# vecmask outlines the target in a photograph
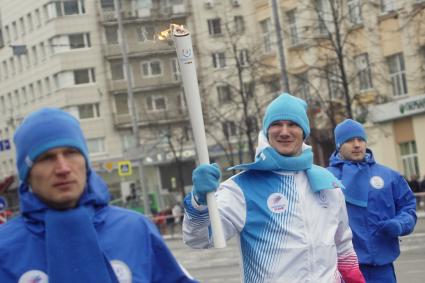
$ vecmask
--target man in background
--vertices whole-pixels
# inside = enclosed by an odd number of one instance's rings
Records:
[[[376,162],[371,150],[367,148],[367,135],[362,125],[356,121],[347,119],[336,126],[334,131],[336,147],[336,151],[331,155],[329,170],[340,180],[345,187],[344,191],[350,226],[353,232],[353,244],[359,259],[360,268],[365,278],[367,283],[389,283],[396,282],[396,278],[393,263],[400,254],[399,241],[399,236],[403,236],[412,232],[417,221],[415,196],[404,178],[397,172]]]

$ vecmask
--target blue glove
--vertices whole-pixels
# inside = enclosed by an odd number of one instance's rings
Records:
[[[402,227],[400,223],[397,221],[393,219],[391,219],[386,221],[380,222],[381,227],[380,230],[384,233],[393,237],[397,237],[401,235],[402,231]]]
[[[215,164],[203,164],[199,166],[194,170],[192,174],[193,188],[193,194],[197,203],[202,205],[206,205],[206,194],[210,192],[214,192],[218,188],[220,179],[221,177],[221,173],[220,169],[218,165],[214,163]]]

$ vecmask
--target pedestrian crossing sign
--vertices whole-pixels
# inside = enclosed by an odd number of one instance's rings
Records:
[[[126,176],[131,176],[132,174],[132,170],[131,161],[130,161],[126,160],[128,161],[122,161],[118,162],[118,172],[119,176],[123,177]]]

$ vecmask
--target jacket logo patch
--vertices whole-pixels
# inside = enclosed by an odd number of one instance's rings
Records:
[[[19,279],[18,283],[48,283],[48,278],[47,274],[42,271],[38,270],[31,270],[26,272],[25,272]]]
[[[268,207],[272,212],[277,213],[282,213],[287,209],[288,205],[288,201],[283,194],[279,193],[273,193],[268,197],[267,202]]]
[[[318,192],[317,197],[321,206],[325,208],[329,207],[328,206],[328,199],[327,195],[325,191],[319,191],[319,194]]]
[[[131,283],[132,281],[132,274],[127,264],[122,261],[118,260],[111,260],[110,262],[113,269],[116,275],[119,282],[122,283]]]
[[[381,178],[383,177],[378,176],[374,176],[370,179],[370,183],[373,188],[377,189],[381,189],[384,187],[384,183],[385,184],[383,179]]]

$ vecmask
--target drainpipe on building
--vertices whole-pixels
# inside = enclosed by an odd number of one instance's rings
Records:
[[[279,58],[280,67],[281,75],[281,79],[284,91],[290,93],[290,89],[288,77],[287,72],[285,55],[283,41],[282,30],[280,22],[279,10],[279,6],[278,5],[277,0],[271,0],[272,8],[272,14],[275,27],[277,42],[277,46]]]
[[[118,32],[119,42],[123,59],[123,64],[125,72],[127,84],[128,102],[129,113],[130,113],[132,124],[132,129],[135,141],[135,145],[136,151],[139,155],[138,158],[138,172],[139,176],[140,184],[143,194],[143,200],[144,214],[147,215],[151,214],[149,206],[148,191],[147,184],[145,181],[143,163],[143,156],[144,154],[142,145],[140,143],[139,131],[138,126],[138,115],[134,101],[133,86],[133,79],[131,73],[130,66],[128,60],[128,49],[126,37],[124,32],[122,20],[121,7],[118,0],[114,0],[115,12],[116,17],[118,25]]]

